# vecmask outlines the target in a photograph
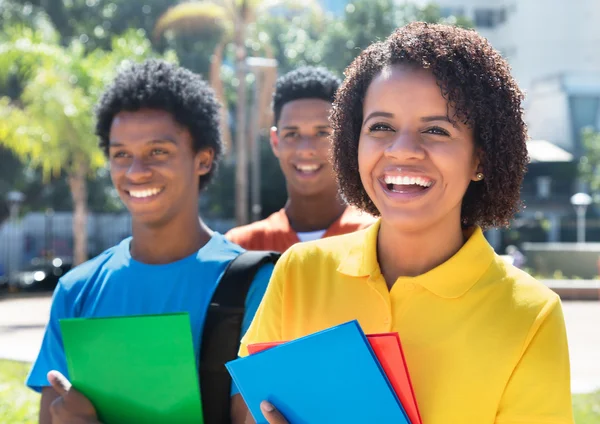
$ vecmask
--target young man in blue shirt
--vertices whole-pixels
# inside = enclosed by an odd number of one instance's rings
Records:
[[[132,217],[132,236],[65,275],[55,290],[49,321],[38,357],[27,379],[27,386],[42,393],[39,423],[56,422],[91,422],[95,420],[95,409],[80,393],[69,389],[69,382],[59,374],[49,371],[56,370],[68,377],[59,323],[61,318],[121,316],[181,312],[190,313],[195,353],[199,358],[203,325],[212,295],[227,265],[244,250],[208,228],[198,216],[199,193],[213,177],[222,149],[219,127],[219,106],[212,91],[200,77],[185,69],[157,60],[151,60],[125,68],[107,89],[98,104],[96,132],[109,161],[111,178],[115,188]],[[248,327],[262,297],[272,271],[272,265],[265,265],[258,271],[247,295],[242,335]]]

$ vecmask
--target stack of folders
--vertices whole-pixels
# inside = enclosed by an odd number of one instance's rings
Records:
[[[356,320],[344,324],[288,342],[265,343],[248,346],[250,356],[231,361],[226,365],[257,424],[268,424],[259,408],[263,399],[272,402],[291,424],[377,423],[422,424],[399,338],[397,333],[365,335]]]

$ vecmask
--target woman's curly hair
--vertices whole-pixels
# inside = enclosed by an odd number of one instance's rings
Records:
[[[347,202],[377,217],[379,212],[362,185],[358,167],[358,147],[363,118],[363,103],[369,83],[386,67],[397,64],[404,64],[430,70],[436,79],[443,95],[456,113],[456,117],[473,129],[475,146],[480,155],[484,180],[470,184],[463,199],[461,217],[463,226],[479,225],[485,228],[507,225],[520,206],[520,188],[528,163],[526,126],[523,120],[522,93],[511,75],[508,63],[485,39],[474,31],[446,25],[419,23],[412,23],[397,30],[384,41],[373,44],[361,53],[345,71],[346,78],[337,92],[331,118],[333,130],[333,163],[342,195]]]

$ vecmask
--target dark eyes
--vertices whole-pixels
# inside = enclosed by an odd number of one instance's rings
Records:
[[[293,139],[298,138],[300,137],[300,133],[295,131],[293,131],[284,134],[284,138],[289,139]],[[328,137],[331,135],[330,132],[326,131],[319,131],[316,133],[316,137]]]
[[[390,125],[383,123],[375,123],[368,127],[369,132],[386,131],[395,131]]]
[[[154,149],[151,151],[151,155],[161,155],[169,153],[166,150],[157,148],[158,149]]]
[[[444,129],[440,127],[435,126],[430,128],[429,128],[424,132],[436,135],[450,136],[449,132]]]
[[[284,138],[296,138],[299,134],[296,132],[289,132],[284,135]]]
[[[166,150],[158,148],[157,148],[150,150],[150,156],[157,156],[169,154]],[[131,157],[129,156],[131,155],[124,151],[118,151],[112,154],[112,158],[116,159],[120,158],[124,158]]]
[[[368,131],[371,133],[380,132],[395,132],[395,129],[390,125],[386,123],[375,123],[368,127]],[[450,134],[448,131],[438,126],[434,126],[428,128],[423,131],[423,133],[435,135],[445,136],[449,136]]]
[[[121,158],[129,156],[126,154],[128,153],[122,152],[117,152],[112,155],[113,158]]]

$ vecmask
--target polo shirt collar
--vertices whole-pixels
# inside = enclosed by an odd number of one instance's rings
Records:
[[[476,226],[466,230],[465,235],[468,239],[458,252],[444,263],[424,274],[414,277],[400,277],[397,282],[410,282],[420,285],[437,296],[444,298],[457,298],[463,295],[476,284],[495,259],[495,252],[485,238],[480,227]],[[375,278],[381,274],[377,258],[377,237],[380,226],[380,219],[373,224],[365,230],[357,232],[348,244],[348,253],[338,267],[337,271],[349,276]]]

